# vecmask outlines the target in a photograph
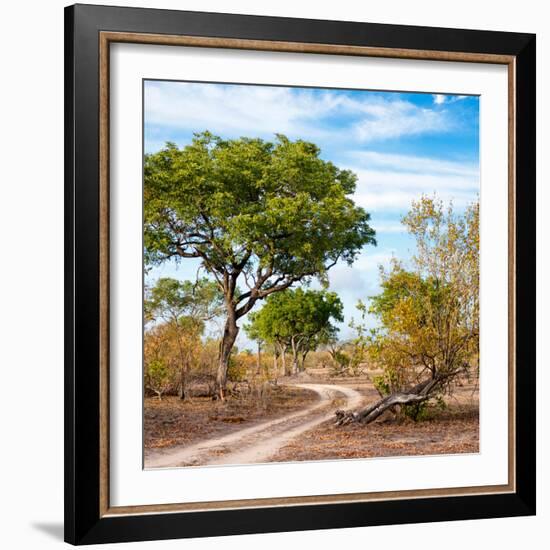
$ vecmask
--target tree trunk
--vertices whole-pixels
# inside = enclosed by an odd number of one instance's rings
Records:
[[[180,371],[180,386],[179,397],[182,401],[187,399],[187,393],[186,374],[187,368],[185,365]]]
[[[358,411],[345,411],[339,410],[335,413],[337,418],[336,425],[344,425],[354,422],[358,422],[367,424],[375,420],[387,410],[397,405],[404,405],[414,403],[420,403],[430,398],[435,391],[440,382],[448,377],[435,377],[422,382],[407,391],[393,393],[379,400],[365,409]]]
[[[291,374],[291,373],[286,363],[286,348],[285,346],[281,346],[281,353],[280,351],[282,366],[283,372],[285,376],[287,376]]]
[[[309,350],[302,352],[302,354],[300,367],[300,371],[303,372],[305,371],[305,361],[307,356],[309,352]]]
[[[221,400],[224,400],[224,396],[227,380],[227,373],[231,351],[238,334],[239,328],[236,323],[236,319],[234,311],[229,311],[225,325],[219,353],[218,364],[216,379],[216,388],[217,394]]]
[[[279,373],[278,368],[278,352],[276,348],[277,347],[274,347],[273,354],[273,365],[275,376],[277,377]]]
[[[181,343],[182,334],[180,330],[180,326],[178,323],[178,318],[174,316],[172,321],[175,325],[176,329],[176,334],[180,359],[181,366],[180,371],[180,379],[179,398],[184,401],[187,397],[186,379],[187,375],[188,366],[185,353]]]
[[[261,343],[258,339],[257,346],[257,374],[259,375],[261,372]]]
[[[353,422],[359,422],[367,424],[375,420],[387,410],[396,405],[401,405],[415,403],[419,403],[429,398],[429,395],[421,395],[399,392],[390,395],[371,406],[361,411],[353,413],[346,413],[343,415],[337,415],[338,419],[337,425],[341,425]]]
[[[296,343],[294,339],[294,338],[291,339],[292,357],[292,374],[297,374],[298,370],[298,351]]]

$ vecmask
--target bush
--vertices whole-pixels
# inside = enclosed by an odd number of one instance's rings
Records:
[[[173,374],[165,362],[159,359],[154,359],[147,364],[145,373],[146,377],[146,383],[148,388],[157,394],[158,398],[161,399],[162,394],[168,390],[172,380]]]
[[[235,354],[230,357],[227,374],[227,379],[232,382],[240,382],[248,380],[249,376],[257,370],[256,359],[252,354],[244,352]]]

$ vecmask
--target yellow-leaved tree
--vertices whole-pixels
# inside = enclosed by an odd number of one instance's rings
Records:
[[[380,269],[382,291],[370,300],[370,312],[379,320],[379,327],[373,330],[369,338],[369,351],[373,362],[383,370],[383,374],[375,379],[375,384],[382,398],[361,411],[349,413],[339,412],[339,422],[359,421],[368,423],[376,419],[386,410],[399,405],[416,415],[422,404],[451,392],[459,376],[479,370],[479,202],[473,203],[458,215],[451,204],[446,209],[440,199],[424,196],[414,203],[402,222],[416,243],[416,251],[408,270],[402,262],[394,260],[389,270]]]

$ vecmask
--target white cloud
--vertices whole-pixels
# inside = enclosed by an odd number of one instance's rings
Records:
[[[354,128],[356,134],[361,141],[368,142],[421,134],[446,132],[452,129],[453,125],[446,112],[424,108],[418,106],[410,102],[399,100],[386,101],[376,102],[363,109],[364,118],[356,123]]]
[[[379,222],[372,220],[370,224],[376,231],[376,234],[402,234],[406,233],[406,229],[401,223],[393,222]]]
[[[447,112],[443,110],[423,108],[402,99],[370,95],[354,96],[328,91],[281,87],[207,84],[167,82],[148,82],[145,88],[145,114],[147,123],[182,130],[199,130],[208,129],[215,133],[226,133],[241,135],[264,135],[279,132],[292,136],[312,138],[329,138],[333,140],[349,140],[350,136],[363,143],[431,132],[446,132],[452,128],[453,124]],[[344,125],[336,134],[332,128],[332,123],[337,116]]]
[[[404,211],[408,209],[413,201],[423,194],[431,195],[435,193],[445,202],[453,201],[456,207],[461,208],[475,200],[479,191],[479,168],[477,163],[452,161],[408,155],[387,154],[369,151],[356,151],[348,155],[355,163],[347,166],[358,176],[357,188],[354,197],[355,201],[369,211],[379,210]]]
[[[433,94],[433,100],[434,104],[439,105],[446,103],[452,103],[466,99],[466,98],[470,96],[462,95],[453,95],[437,94]]]
[[[410,207],[412,200],[418,199],[422,193],[429,195],[436,193],[438,197],[447,203],[452,200],[456,207],[462,208],[474,200],[479,189],[474,178],[466,178],[458,176],[443,176],[435,174],[414,174],[401,172],[356,170],[359,178],[354,198],[357,203],[368,210],[406,210]]]
[[[367,286],[363,278],[359,276],[356,268],[348,266],[347,264],[338,264],[328,271],[328,275],[330,284],[330,290],[338,292],[345,292],[355,294],[364,292]]]
[[[243,133],[255,135],[276,132],[293,133],[301,125],[315,119],[331,108],[331,97],[327,96],[317,101],[311,101],[311,92],[305,91],[295,98],[287,88],[252,86],[227,86],[187,83],[151,83],[146,86],[145,93],[146,119],[148,123],[176,128],[197,130],[208,129],[215,133],[220,132]]]
[[[381,193],[377,191],[359,193],[354,196],[356,203],[364,208],[369,212],[386,210],[406,212],[410,207],[413,200],[417,200],[420,195],[416,193],[407,192],[402,190],[398,190],[387,193]],[[460,210],[473,202],[475,196],[471,193],[453,193],[446,191],[441,192],[437,189],[437,197],[443,200],[446,205],[452,202],[455,207]],[[435,190],[431,192],[427,192],[428,195],[433,194]]]
[[[346,334],[346,327],[352,317],[358,317],[356,306],[359,299],[364,301],[370,296],[377,294],[380,290],[378,269],[380,265],[389,267],[391,260],[395,255],[394,251],[388,249],[378,250],[373,247],[368,246],[361,253],[351,267],[344,263],[339,263],[328,272],[331,291],[337,292],[344,306],[345,323],[339,327]]]
[[[461,176],[469,178],[478,176],[479,169],[477,163],[458,161],[443,160],[435,158],[377,152],[365,150],[363,151],[354,151],[349,153],[347,157],[351,158],[362,167],[372,169],[380,169],[393,171],[426,174],[432,174]]]
[[[359,284],[356,279],[358,273],[369,273],[369,277],[372,277],[372,273],[378,271],[378,266],[381,265],[387,266],[391,260],[395,255],[395,251],[389,249],[379,250],[370,245],[364,248],[358,256],[354,263],[350,266],[343,262],[339,263],[328,272],[331,283],[331,288],[333,283],[340,283],[343,288],[349,288]]]

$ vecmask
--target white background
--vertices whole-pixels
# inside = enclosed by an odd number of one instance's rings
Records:
[[[333,56],[322,56],[324,66],[330,65],[330,70],[319,72],[319,55],[179,48],[118,43],[111,50],[111,226],[111,363],[110,367],[111,501],[113,506],[327,494],[507,484],[507,444],[507,300],[508,252],[507,171],[508,79],[506,66]],[[247,82],[361,88],[480,94],[480,164],[481,168],[480,355],[480,453],[446,456],[248,465],[233,467],[187,468],[142,470],[142,398],[141,347],[135,345],[142,339],[142,190],[139,184],[142,176],[141,137],[142,77],[147,78],[185,78],[198,81]]]
[[[63,1],[4,3],[0,11],[3,23],[2,42],[2,82],[0,89],[0,150],[2,154],[2,197],[0,204],[2,260],[1,280],[2,298],[1,337],[2,393],[0,397],[1,439],[0,469],[1,545],[10,548],[49,548],[62,545],[63,389],[62,287],[63,235]],[[447,550],[490,545],[505,550],[532,545],[537,549],[547,545],[550,519],[550,478],[547,473],[550,401],[540,399],[548,375],[543,366],[548,365],[549,351],[542,346],[550,329],[550,322],[542,314],[550,309],[549,288],[542,283],[550,277],[549,249],[550,219],[544,208],[550,201],[550,190],[542,184],[549,176],[548,110],[544,101],[550,94],[547,72],[550,65],[550,20],[541,1],[486,3],[472,0],[444,6],[440,1],[357,2],[353,0],[296,2],[288,0],[267,3],[239,0],[228,2],[210,0],[141,2],[117,0],[116,5],[133,5],[257,14],[531,32],[538,33],[538,225],[538,370],[539,517],[263,535],[185,541],[186,548],[211,549],[223,544],[225,550],[308,546],[320,548],[380,546],[424,550],[443,547]],[[181,548],[181,541],[140,543],[143,548]]]

